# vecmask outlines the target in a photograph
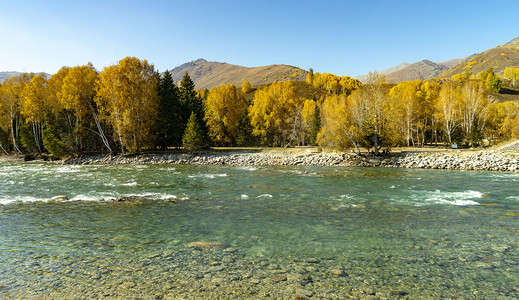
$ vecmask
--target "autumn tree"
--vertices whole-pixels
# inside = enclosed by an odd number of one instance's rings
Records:
[[[170,73],[167,71],[159,78],[158,85],[159,102],[158,123],[157,121],[158,135],[157,143],[164,151],[168,147],[181,145],[183,131],[182,128],[182,110],[179,99],[179,90],[173,81]]]
[[[111,151],[110,145],[98,118],[98,115],[94,100],[96,93],[96,89],[95,85],[99,75],[91,63],[86,65],[71,68],[63,79],[61,94],[61,102],[67,116],[69,127],[74,130],[69,130],[69,134],[72,133],[71,138],[73,142],[72,147],[76,153],[85,148],[83,141],[91,132],[100,138],[106,148]]]
[[[319,116],[316,116],[316,112],[319,115],[318,106],[315,100],[306,99],[303,106],[302,111],[302,124],[303,128],[302,129],[302,144],[305,144],[305,139],[311,143],[315,143],[317,133],[319,129],[317,129],[317,132],[313,132],[316,135],[312,136],[312,130],[314,129],[316,118],[319,118]]]
[[[469,81],[463,86],[462,90],[460,106],[461,112],[461,126],[469,144],[473,144],[481,140],[489,113],[490,103],[485,90],[483,83],[479,82]]]
[[[250,82],[243,80],[242,83],[241,90],[243,94],[246,94],[250,92],[251,90],[252,92],[252,87]]]
[[[294,135],[294,129],[301,118],[301,112],[304,102],[301,98],[297,96],[294,86],[291,82],[274,83],[256,92],[252,104],[249,108],[249,115],[253,129],[253,135],[260,137],[264,144],[288,145]]]
[[[344,94],[347,96],[351,94],[355,90],[361,87],[363,85],[359,80],[351,78],[347,76],[343,76],[341,77],[333,74],[327,73],[313,73],[312,80],[313,85],[328,92],[328,93],[332,93],[337,95]]]
[[[400,136],[404,138],[406,147],[415,145],[414,134],[417,130],[417,125],[419,116],[418,114],[420,109],[418,99],[418,93],[420,90],[421,80],[414,81],[405,81],[398,84],[390,90],[389,95],[395,102],[395,118],[398,123],[397,129],[400,133]]]
[[[471,75],[470,71],[466,71],[458,74],[456,74],[451,77],[452,81],[456,81],[457,82],[462,83],[468,80],[471,76]]]
[[[519,67],[506,67],[504,73],[504,78],[511,80],[511,84],[514,89],[517,85],[517,81],[519,80]]]
[[[319,105],[315,105],[315,109],[314,111],[313,118],[310,131],[309,134],[309,143],[313,145],[317,145],[317,137],[322,125],[321,116]]]
[[[224,144],[231,145],[235,143],[237,132],[237,130],[243,111],[246,107],[246,102],[244,97],[238,93],[234,84],[219,85],[221,86],[212,88],[207,98],[205,119],[207,122],[209,129],[209,133],[213,141],[219,144]]]
[[[1,124],[2,128],[7,132],[10,132],[11,141],[16,152],[21,153],[22,152],[18,144],[20,128],[23,123],[20,112],[22,108],[23,93],[26,85],[32,81],[33,74],[24,73],[8,79],[2,83],[3,89],[2,97],[0,99],[2,104],[0,106],[3,114],[7,122]]]
[[[489,74],[486,79],[485,82],[486,86],[491,90],[497,93],[499,93],[501,89],[502,80],[496,75],[494,74]]]
[[[438,99],[436,103],[436,111],[437,117],[441,123],[449,145],[454,142],[453,137],[453,133],[456,128],[461,125],[458,123],[459,115],[459,110],[461,98],[461,90],[452,82],[447,82],[442,85],[439,94]]]
[[[363,143],[369,148],[373,148],[374,155],[378,155],[382,147],[387,147],[391,145],[394,138],[392,130],[393,112],[394,106],[387,94],[385,86],[385,80],[384,76],[377,73],[370,73],[366,82],[362,87],[354,91],[349,98],[350,102],[348,106],[349,114],[352,125],[360,132],[364,135]]]
[[[41,153],[43,120],[44,121],[47,111],[46,102],[46,78],[42,75],[35,75],[32,79],[30,83],[28,83],[23,91],[21,113],[25,117],[26,121],[30,126],[32,130],[32,135],[34,139],[34,144],[38,152]]]
[[[4,84],[0,83],[0,148],[5,154],[9,154],[8,148],[9,142],[9,135],[7,131],[8,130],[5,130],[6,125],[10,120],[8,115],[4,106],[5,89]]]
[[[307,74],[306,78],[306,82],[311,85],[315,84],[314,83],[314,73],[313,68],[310,68]]]
[[[123,152],[127,149],[131,152],[136,152],[143,148],[148,148],[153,146],[153,133],[154,123],[156,119],[159,101],[157,91],[158,75],[153,66],[145,60],[140,60],[134,57],[126,57],[117,64],[105,68],[100,74],[97,84],[97,94],[95,100],[103,116],[112,127],[120,143]]]
[[[318,145],[324,148],[343,150],[352,147],[354,147],[357,154],[360,154],[360,143],[363,137],[359,129],[352,124],[352,119],[350,115],[351,111],[348,106],[347,98],[343,95],[330,95],[325,98],[321,108],[322,122],[322,126],[317,136]]]

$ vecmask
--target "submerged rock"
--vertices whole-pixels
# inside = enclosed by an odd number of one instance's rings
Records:
[[[186,247],[191,248],[193,248],[201,250],[223,249],[228,248],[228,246],[222,243],[218,242],[205,242],[199,241],[197,242],[192,242],[188,243]]]
[[[53,198],[49,199],[51,201],[66,201],[70,199],[68,197],[63,195],[58,195],[60,196],[51,197]]]

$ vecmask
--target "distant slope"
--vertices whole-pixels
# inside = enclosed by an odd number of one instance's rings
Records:
[[[494,68],[494,72],[498,75],[502,77],[506,67],[519,66],[519,37],[504,45],[496,47],[479,54],[456,66],[440,74],[440,77],[448,77],[468,71],[475,75],[480,72],[486,70],[490,67]]]
[[[19,72],[0,72],[0,83],[9,78],[12,77],[16,76],[20,74]]]
[[[18,75],[22,74],[21,72],[11,71],[2,71],[4,72],[0,72],[0,83],[12,77],[18,76]],[[47,79],[51,77],[51,74],[45,73],[44,73]],[[40,73],[33,73],[36,74],[42,74]]]
[[[210,88],[221,84],[232,83],[237,85],[241,85],[242,80],[249,81],[253,86],[271,83],[277,81],[294,81],[306,79],[307,71],[293,66],[283,65],[273,65],[249,68],[241,66],[217,62],[209,62],[203,59],[197,59],[199,60],[188,62],[169,71],[175,81],[180,81],[187,71],[198,89]]]
[[[397,83],[403,81],[407,81],[419,79],[423,80],[431,78],[436,76],[449,68],[445,66],[428,60],[423,60],[416,63],[414,63],[406,67],[394,72],[387,75],[386,78],[389,82],[393,83]]]
[[[465,57],[456,59],[452,59],[448,61],[442,62],[438,62],[438,64],[445,66],[448,68],[451,68],[456,66],[457,65],[470,59],[477,55],[478,54],[472,54],[472,55]]]
[[[404,62],[395,66],[385,69],[379,71],[375,71],[380,74],[387,75],[397,71],[411,65],[410,63]],[[354,78],[357,79],[361,81],[362,82],[367,79],[368,76],[366,75],[361,75]]]

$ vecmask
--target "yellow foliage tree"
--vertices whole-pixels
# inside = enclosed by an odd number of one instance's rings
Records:
[[[243,80],[242,83],[241,90],[243,94],[245,94],[249,93],[252,89],[251,83],[247,81]]]
[[[216,143],[225,144],[233,144],[235,141],[238,126],[243,112],[246,107],[246,103],[245,98],[238,93],[234,84],[222,85],[212,88],[207,98],[205,118],[209,127],[210,136]]]
[[[159,100],[157,95],[158,73],[154,70],[154,66],[150,64],[145,60],[140,60],[134,57],[126,57],[117,64],[107,67],[101,72],[97,81],[95,101],[102,115],[113,128],[116,135],[120,143],[123,152],[127,149],[131,152],[139,151],[140,149],[153,146],[153,126],[156,119]]]
[[[360,133],[356,127],[352,125],[347,99],[344,95],[331,95],[326,97],[321,107],[322,123],[322,127],[318,134],[317,139],[319,145],[324,148],[341,150],[352,147],[355,147],[357,153],[360,154],[360,148],[359,139]]]
[[[73,116],[75,120],[74,125],[74,139],[75,143],[74,148],[78,151],[81,147],[81,138],[85,136],[86,132],[84,128],[85,123],[95,123],[97,127],[98,131],[94,131],[101,139],[106,147],[111,151],[111,148],[98,120],[96,111],[94,107],[94,100],[96,93],[96,88],[95,84],[98,79],[99,75],[90,62],[86,65],[76,67],[69,69],[62,81],[62,87],[60,95],[62,107],[73,112]],[[91,127],[86,124],[86,128]]]
[[[464,84],[462,89],[461,100],[461,126],[469,144],[477,143],[481,139],[483,134],[484,134],[486,123],[489,117],[490,107],[491,102],[488,97],[486,89],[483,82],[469,81]]]
[[[517,82],[519,79],[519,67],[506,67],[504,73],[504,78],[511,80],[511,84],[514,88],[517,86]]]
[[[7,116],[8,122],[0,124],[4,130],[11,133],[10,136],[14,148],[17,152],[22,153],[17,142],[19,134],[19,130],[21,125],[20,117],[20,113],[22,106],[24,90],[27,84],[31,82],[33,75],[26,73],[8,79],[2,83],[3,89],[2,97],[0,99],[1,103],[2,113]]]
[[[302,121],[303,131],[305,135],[309,134],[312,127],[313,122],[317,104],[315,100],[305,99],[304,102],[302,110]]]
[[[351,78],[347,76],[340,77],[336,75],[328,73],[312,73],[312,79],[311,81],[313,85],[326,91],[337,95],[342,94],[349,95],[355,90],[361,87],[362,83],[355,79]],[[310,83],[310,81],[307,76],[307,83]]]
[[[294,86],[291,82],[274,83],[263,89],[256,92],[252,105],[249,108],[249,115],[253,129],[253,135],[261,137],[263,142],[284,145],[288,145],[293,139],[297,137],[300,126],[297,125],[301,123],[301,113],[305,100],[297,96]]]
[[[363,143],[369,148],[373,147],[374,154],[378,155],[380,150],[384,147],[390,147],[395,139],[394,127],[392,123],[394,122],[394,112],[395,105],[387,93],[385,85],[385,77],[377,73],[370,73],[366,82],[361,88],[353,92],[349,99],[349,103],[348,107],[351,124],[360,132],[364,135]]]
[[[454,143],[453,137],[453,133],[456,128],[460,125],[459,120],[460,116],[460,112],[461,90],[452,82],[445,82],[442,86],[439,92],[438,98],[436,102],[436,116],[442,126],[444,132],[447,138],[447,142],[450,144]]]
[[[32,78],[31,82],[27,84],[23,92],[21,113],[25,118],[27,123],[31,125],[35,143],[39,152],[41,152],[42,123],[45,117],[45,115],[48,111],[46,105],[46,80],[43,75],[37,75]]]
[[[391,89],[388,96],[392,97],[396,104],[395,109],[396,122],[398,122],[397,128],[400,137],[402,137],[405,141],[406,146],[415,145],[414,133],[418,131],[418,126],[419,114],[420,108],[418,98],[422,82],[420,79],[415,81],[405,81],[400,83]]]

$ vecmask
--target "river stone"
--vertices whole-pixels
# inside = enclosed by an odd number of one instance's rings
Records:
[[[342,277],[346,275],[346,273],[345,273],[343,268],[334,268],[331,270],[331,274],[337,277]]]
[[[407,292],[399,290],[392,290],[388,292],[390,293],[388,294],[392,295],[396,295],[403,296],[408,294]]]
[[[70,199],[68,197],[63,195],[60,195],[58,196],[53,197],[49,200],[54,201],[66,201]]]
[[[204,242],[198,241],[200,242],[191,242],[188,244],[187,245],[188,248],[193,248],[203,250],[223,249],[226,248],[226,245],[222,243],[218,242]]]

